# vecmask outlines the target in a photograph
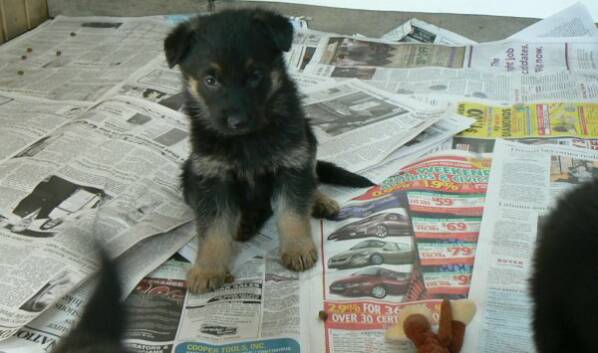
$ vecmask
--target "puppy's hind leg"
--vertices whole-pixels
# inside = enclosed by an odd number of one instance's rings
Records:
[[[340,210],[340,207],[336,201],[328,196],[319,191],[316,191],[314,197],[314,203],[312,209],[312,216],[316,218],[334,219],[338,214]]]
[[[193,293],[201,293],[217,289],[227,282],[232,282],[232,277],[228,269],[228,265],[232,254],[232,245],[233,237],[238,227],[240,217],[238,215],[225,215],[213,220],[208,224],[197,224],[198,229],[199,245],[196,261],[193,266],[189,271],[187,275],[187,287]]]
[[[257,234],[261,228],[268,219],[272,214],[272,209],[261,208],[249,210],[243,209],[241,219],[236,235],[235,240],[240,241],[247,241]]]

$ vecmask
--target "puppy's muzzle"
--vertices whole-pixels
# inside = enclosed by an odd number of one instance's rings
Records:
[[[246,129],[249,125],[249,120],[247,116],[247,115],[238,113],[240,114],[233,114],[228,116],[227,118],[227,122],[228,128],[235,131],[238,130],[242,130]]]

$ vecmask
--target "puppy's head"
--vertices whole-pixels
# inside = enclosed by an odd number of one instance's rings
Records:
[[[290,49],[293,36],[293,27],[286,18],[273,12],[261,10],[230,10],[203,17],[198,17],[179,25],[166,38],[164,46],[167,60],[170,67],[178,65],[183,75],[185,87],[189,98],[187,105],[193,119],[200,119],[205,126],[224,135],[243,135],[260,129],[269,123],[266,111],[271,99],[281,87],[286,76],[282,53]]]

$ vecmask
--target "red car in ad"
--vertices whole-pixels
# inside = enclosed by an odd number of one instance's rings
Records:
[[[332,283],[329,288],[331,294],[353,297],[354,296],[370,296],[378,299],[382,299],[388,295],[402,295],[407,292],[410,280],[411,274],[406,272],[398,272],[379,267],[371,267],[355,273],[349,277],[337,280]]]

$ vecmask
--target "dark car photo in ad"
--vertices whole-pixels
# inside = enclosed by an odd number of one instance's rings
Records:
[[[412,230],[408,217],[404,214],[394,212],[384,213],[376,214],[367,218],[346,225],[336,230],[328,236],[328,240],[338,240],[353,239],[367,237],[373,237],[384,238],[388,236],[412,236]]]

